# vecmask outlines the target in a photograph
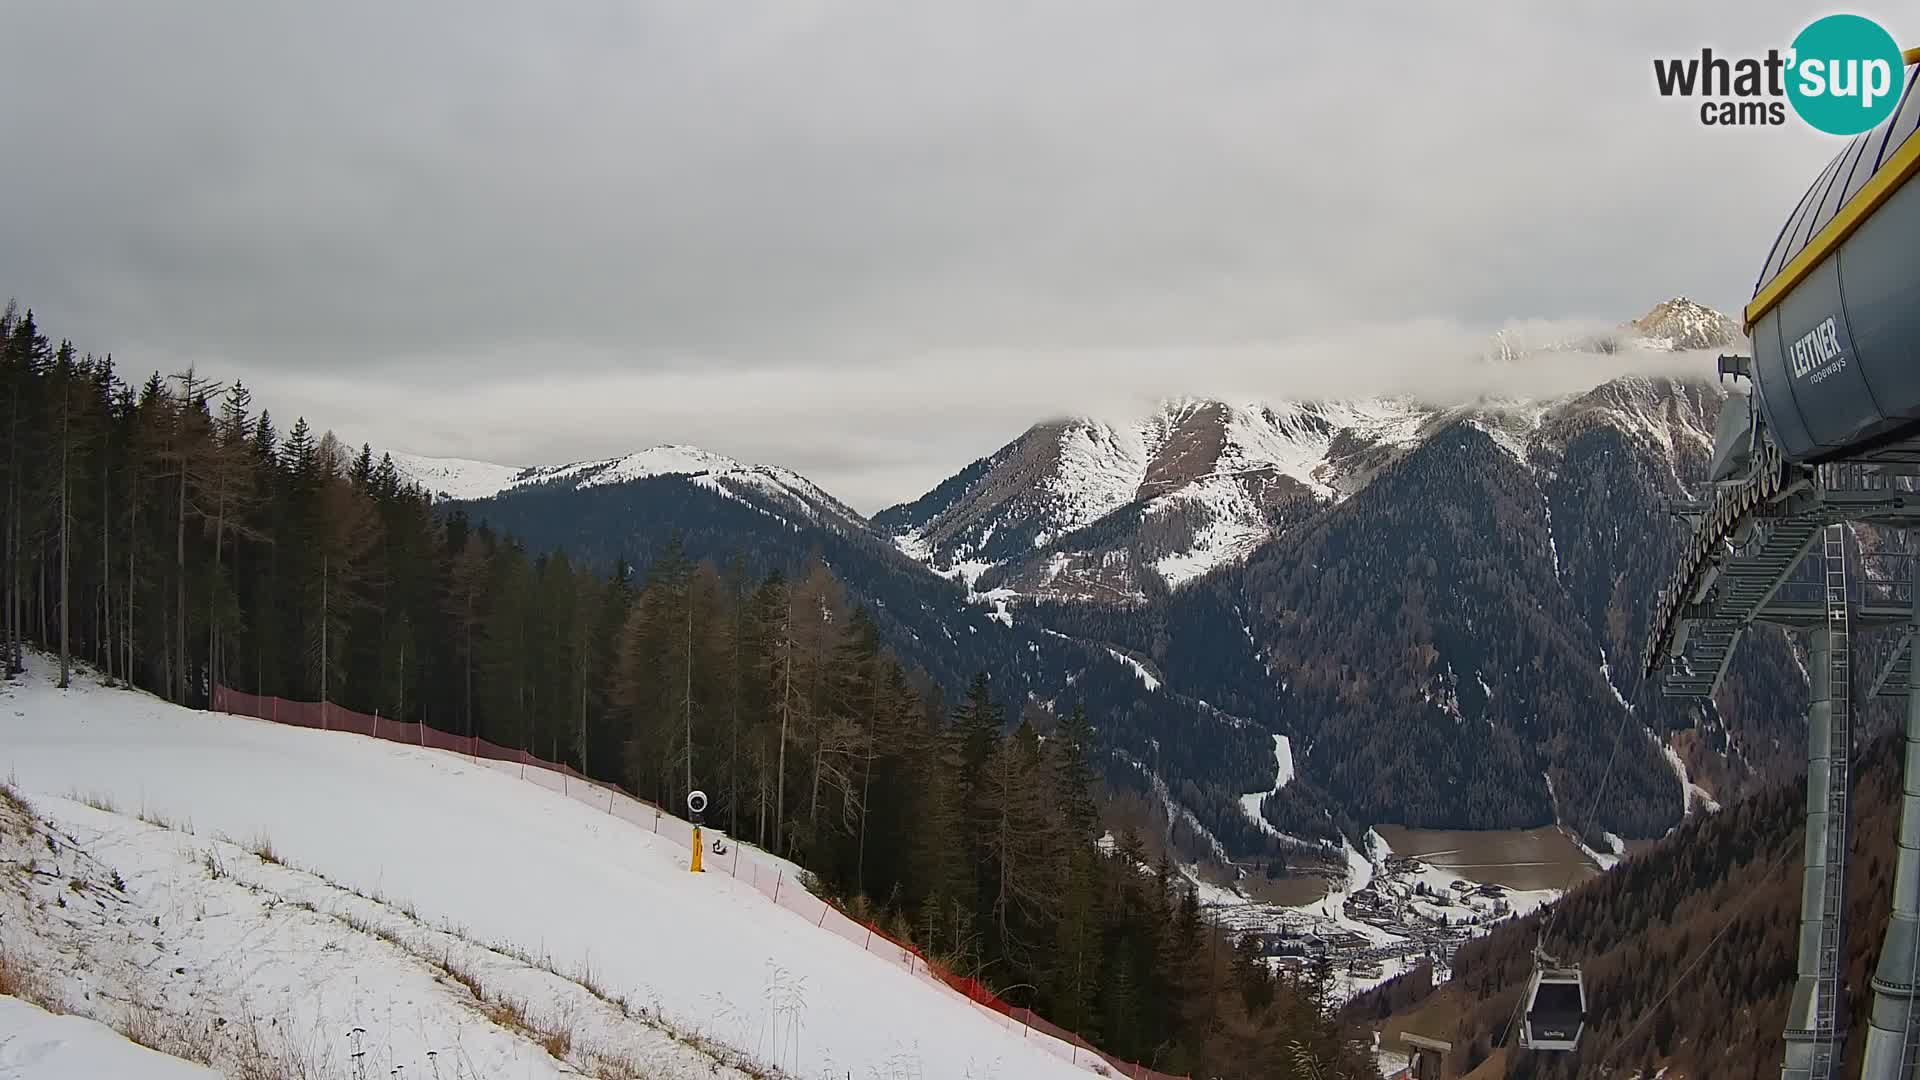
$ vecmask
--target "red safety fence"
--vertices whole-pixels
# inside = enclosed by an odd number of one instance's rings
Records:
[[[1101,1075],[1115,1074],[1134,1080],[1188,1080],[1106,1055],[1077,1035],[1034,1014],[1029,1008],[1012,1006],[976,979],[949,971],[910,944],[898,940],[811,893],[797,878],[801,871],[791,863],[744,843],[733,841],[723,856],[708,851],[703,860],[707,871],[724,873],[751,887],[776,904],[913,974],[950,988],[1009,1031],[1036,1042],[1054,1055]],[[345,732],[455,753],[517,775],[563,795],[650,830],[691,851],[692,825],[610,783],[590,779],[568,767],[474,737],[449,734],[423,724],[403,722],[346,710],[326,703],[296,702],[214,687],[212,710],[296,726]]]

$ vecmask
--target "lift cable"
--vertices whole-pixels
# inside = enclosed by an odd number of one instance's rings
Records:
[[[1625,1045],[1706,958],[1727,931],[1757,896],[1766,890],[1751,889],[1688,966],[1683,969],[1656,1000],[1641,1013],[1639,1019],[1612,1046],[1600,1060],[1597,1067],[1606,1065]],[[1762,880],[1770,879],[1775,872],[1785,866],[1789,856],[1795,854],[1797,849],[1789,844],[1768,866]]]
[[[1590,827],[1594,821],[1598,806],[1610,781],[1628,721],[1634,714],[1633,707],[1624,707],[1621,720],[1617,727],[1608,761],[1587,812],[1586,823]],[[1548,913],[1537,933],[1532,963],[1538,969],[1546,938],[1566,896],[1572,891],[1575,870],[1570,868],[1561,897],[1549,906]],[[1524,991],[1519,996],[1515,1009],[1502,1030],[1500,1044],[1505,1045],[1515,1022],[1526,1010],[1528,994]],[[1636,699],[1644,693],[1647,683],[1644,679],[1636,692]],[[1583,842],[1580,834],[1575,835],[1576,842]]]

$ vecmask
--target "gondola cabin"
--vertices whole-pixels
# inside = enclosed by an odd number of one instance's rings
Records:
[[[1585,1000],[1583,980],[1579,969],[1540,968],[1536,970],[1530,982],[1521,1035],[1522,1045],[1527,1049],[1539,1051],[1572,1051],[1577,1050],[1585,1019]]]

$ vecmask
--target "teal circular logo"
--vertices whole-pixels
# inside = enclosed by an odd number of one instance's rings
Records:
[[[1891,35],[1874,21],[1857,15],[1839,14],[1822,18],[1805,27],[1793,41],[1786,92],[1794,109],[1806,122],[1824,133],[1845,136],[1867,131],[1886,119],[1898,105],[1905,78],[1901,50]]]

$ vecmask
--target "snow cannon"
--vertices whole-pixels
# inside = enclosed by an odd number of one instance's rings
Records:
[[[1920,167],[1920,48],[1906,52],[1906,83],[1900,106],[1879,126],[1852,138],[1815,179],[1777,235],[1743,317],[1752,346],[1751,374],[1759,417],[1782,455],[1792,463],[1815,464],[1832,460],[1920,463],[1920,183],[1913,180]]]
[[[701,824],[703,815],[708,806],[708,799],[704,791],[695,789],[688,793],[687,802],[692,824],[690,872],[698,873],[703,872],[702,860],[703,848]]]

